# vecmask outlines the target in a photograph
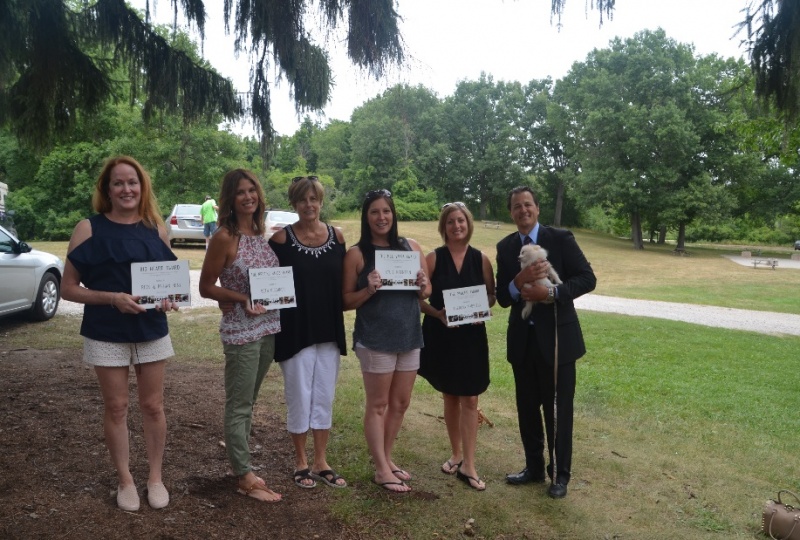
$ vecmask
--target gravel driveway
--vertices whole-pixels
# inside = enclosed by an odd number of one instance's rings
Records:
[[[576,300],[575,305],[580,310],[617,313],[626,315],[676,320],[701,325],[757,332],[767,334],[779,334],[800,335],[800,315],[757,311],[700,305],[627,299],[593,294],[588,294]],[[192,307],[183,309],[192,309],[198,307],[216,307],[217,303],[200,297],[198,286],[200,270],[191,270],[192,294]],[[62,300],[57,315],[82,315],[82,305]],[[760,269],[754,271],[772,271],[765,269]]]

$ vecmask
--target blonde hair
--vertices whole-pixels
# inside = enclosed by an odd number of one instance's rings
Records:
[[[450,214],[456,211],[461,211],[465,217],[468,224],[467,241],[468,243],[470,241],[474,230],[474,223],[473,216],[464,203],[457,202],[459,203],[448,203],[442,207],[438,225],[438,231],[442,239],[445,243],[447,242],[446,229],[446,224]]]

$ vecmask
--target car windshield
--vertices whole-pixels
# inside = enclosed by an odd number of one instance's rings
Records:
[[[177,205],[174,213],[177,215],[200,215],[200,205],[194,204],[181,204]]]

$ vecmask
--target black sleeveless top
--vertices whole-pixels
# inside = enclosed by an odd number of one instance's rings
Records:
[[[419,375],[427,380],[438,391],[452,395],[465,396],[479,395],[486,390],[490,382],[489,354],[486,324],[467,324],[448,328],[437,318],[425,315],[422,327],[426,347],[421,351]],[[435,309],[442,309],[444,305],[443,290],[485,284],[483,273],[483,257],[481,251],[469,246],[460,271],[456,267],[449,250],[445,245],[436,249],[436,265],[431,274],[432,293],[430,303]]]
[[[275,361],[280,362],[291,358],[301,350],[311,345],[332,342],[336,342],[342,355],[347,355],[343,315],[342,286],[342,268],[346,245],[339,242],[334,228],[328,224],[328,239],[319,247],[310,247],[302,244],[294,233],[291,224],[285,227],[286,243],[280,244],[270,240],[270,245],[277,256],[281,266],[292,266],[297,307],[280,310],[281,331],[276,336]]]

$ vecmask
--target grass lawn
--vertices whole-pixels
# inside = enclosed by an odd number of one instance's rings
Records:
[[[523,468],[523,456],[517,430],[513,378],[505,356],[506,309],[494,308],[489,327],[492,383],[479,404],[495,427],[481,426],[478,443],[478,469],[488,488],[479,494],[438,469],[449,454],[440,396],[419,378],[396,450],[396,462],[414,475],[415,497],[377,497],[361,425],[364,398],[358,361],[352,354],[343,358],[328,460],[349,480],[352,488],[335,493],[334,513],[340,519],[368,525],[375,538],[461,538],[468,518],[474,519],[476,538],[662,539],[758,538],[762,505],[782,487],[800,492],[800,363],[800,339],[705,327],[671,321],[582,311],[580,315],[589,353],[578,362],[573,470],[569,496],[557,502],[546,496],[544,485],[514,487],[504,484],[503,475]],[[598,277],[597,294],[800,314],[800,271],[780,267],[776,270],[739,266],[721,256],[740,252],[742,247],[689,246],[690,257],[674,257],[669,246],[647,246],[644,251],[633,251],[628,241],[586,232],[575,233]],[[169,315],[178,362],[223,363],[216,329],[219,311],[205,308]],[[23,325],[3,336],[8,346],[80,347],[77,318],[60,317],[41,325]],[[400,223],[400,233],[418,240],[426,251],[441,244],[434,223]],[[508,223],[495,231],[477,223],[472,243],[494,259],[494,243],[514,229]],[[270,372],[262,392],[262,403],[282,409],[282,381],[278,368]],[[175,252],[199,269],[204,250],[182,247]],[[350,245],[356,240],[358,222],[340,221]],[[35,243],[35,247],[63,255],[67,243]],[[351,335],[354,315],[347,313],[346,324]]]

